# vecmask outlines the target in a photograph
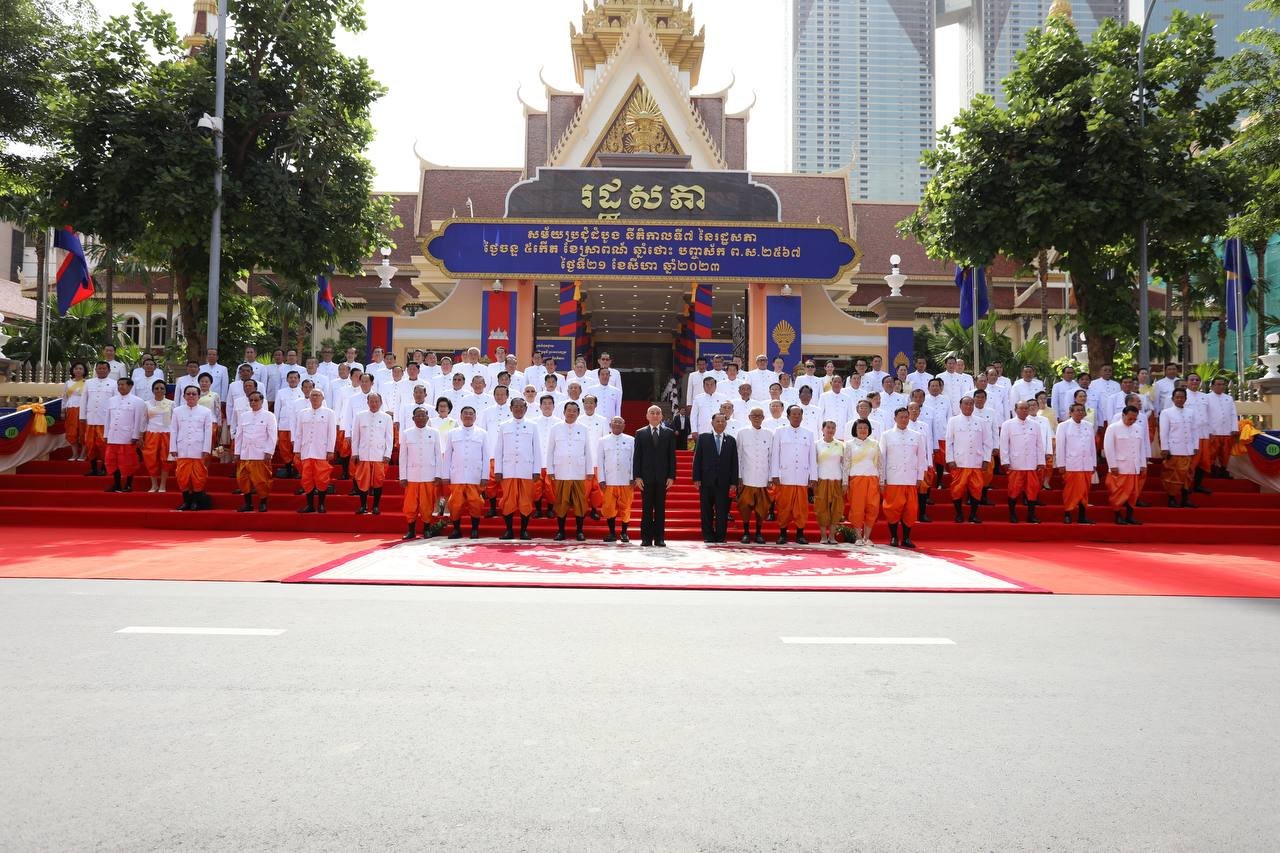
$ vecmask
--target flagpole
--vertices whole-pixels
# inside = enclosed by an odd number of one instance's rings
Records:
[[[319,304],[320,288],[317,286],[313,297],[311,331],[311,354],[318,359],[318,337],[319,315]]]
[[[977,293],[978,284],[977,277],[977,267],[972,267],[971,288],[973,346],[974,354],[973,368],[975,378],[980,368],[980,356],[978,302]]]
[[[1235,280],[1232,296],[1235,301],[1236,313],[1237,382],[1239,390],[1244,387],[1245,359],[1243,349],[1243,334],[1246,317],[1244,313],[1243,293],[1245,261],[1242,239],[1236,237],[1236,263]]]
[[[46,229],[44,255],[41,259],[42,268],[40,269],[39,282],[42,297],[40,361],[39,376],[41,382],[49,382],[48,355],[49,321],[49,283],[48,266],[51,253],[54,249],[53,240],[53,228]]]

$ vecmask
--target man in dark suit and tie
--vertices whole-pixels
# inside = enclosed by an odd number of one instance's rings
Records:
[[[681,449],[686,449],[691,428],[688,406],[681,407],[677,406],[669,422],[668,426],[675,435],[677,446]]]
[[[730,486],[737,483],[739,472],[736,442],[735,438],[725,433],[726,417],[718,413],[712,416],[712,433],[699,433],[694,452],[693,467],[693,482],[700,487],[701,524],[704,543],[722,543],[726,541],[728,520]]]
[[[662,410],[655,405],[646,410],[648,425],[637,432],[634,442],[633,461],[634,484],[642,493],[641,546],[665,547],[665,503],[667,491],[674,482],[676,471],[676,441],[673,432],[662,424]]]

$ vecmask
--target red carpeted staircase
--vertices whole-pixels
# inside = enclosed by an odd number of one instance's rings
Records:
[[[169,493],[149,494],[147,477],[137,477],[134,493],[103,493],[108,478],[83,476],[88,464],[63,460],[26,463],[16,474],[0,477],[0,523],[56,527],[109,527],[159,530],[182,529],[245,531],[276,531],[402,534],[401,487],[389,473],[380,515],[355,516],[358,499],[347,495],[351,482],[336,480],[337,493],[327,499],[328,514],[298,515],[304,499],[294,494],[298,481],[276,479],[268,513],[236,513],[243,499],[231,493],[235,485],[231,464],[213,464],[208,491],[214,499],[214,509],[200,512],[173,512],[181,498],[170,481]],[[1093,526],[1064,525],[1059,488],[1042,494],[1041,525],[1009,524],[1002,476],[995,479],[990,497],[996,506],[981,508],[982,525],[956,524],[947,492],[936,489],[930,512],[933,522],[915,527],[914,538],[925,547],[932,541],[1073,541],[1189,544],[1205,542],[1280,544],[1280,495],[1263,495],[1255,484],[1238,480],[1205,480],[1213,495],[1193,495],[1197,508],[1168,508],[1155,465],[1142,498],[1152,506],[1137,510],[1142,527],[1117,526],[1106,504],[1105,489],[1098,485],[1091,494]],[[667,499],[667,539],[701,540],[697,491],[690,481],[691,453],[678,453],[679,478]],[[549,538],[556,531],[554,518],[533,519],[529,530],[537,538]],[[483,536],[496,536],[503,528],[502,518],[485,518],[480,528]],[[605,523],[587,520],[588,538],[598,540],[606,531]],[[631,530],[638,542],[640,499],[637,493]],[[731,519],[730,537],[735,540],[742,534],[735,507]],[[882,519],[875,534],[878,542],[887,541],[887,529]],[[765,535],[772,541],[777,535],[777,524],[765,523]],[[816,539],[816,520],[811,516],[806,535]],[[1025,508],[1019,507],[1019,519],[1025,519]]]

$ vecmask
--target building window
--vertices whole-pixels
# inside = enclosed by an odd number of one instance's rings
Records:
[[[152,325],[151,344],[154,347],[162,347],[167,345],[168,341],[168,318],[163,316],[153,317]]]
[[[125,336],[135,344],[139,343],[140,337],[141,321],[136,316],[126,316],[123,321],[122,330]]]

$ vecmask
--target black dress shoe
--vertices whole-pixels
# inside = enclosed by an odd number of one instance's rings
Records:
[[[652,547],[652,542],[648,540],[642,540],[639,546],[645,548]]]
[[[743,544],[749,544],[751,541],[751,536],[748,534],[744,534],[739,541]]]
[[[795,537],[795,543],[799,545],[805,545],[809,544],[807,539],[802,532]]]
[[[631,541],[628,533],[624,531],[620,535],[619,541],[623,543],[628,543]]]
[[[654,542],[654,547],[667,547],[665,540],[658,540]]]
[[[760,545],[766,544],[766,541],[762,534],[756,534],[753,540],[755,544],[762,544]]]

